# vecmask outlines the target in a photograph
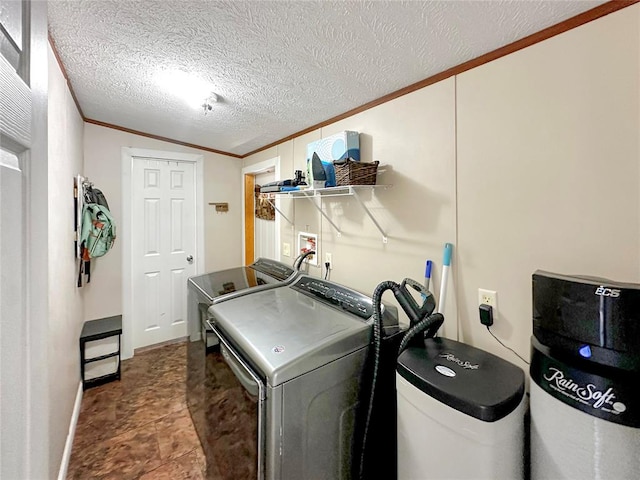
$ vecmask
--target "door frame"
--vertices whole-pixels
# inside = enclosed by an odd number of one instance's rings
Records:
[[[246,203],[247,194],[245,186],[245,179],[247,175],[254,176],[258,174],[266,172],[273,168],[276,181],[280,178],[280,156],[246,166],[242,170],[241,186],[243,186],[242,205],[242,237],[243,241],[242,246],[242,264],[246,265],[247,261],[246,254],[247,236],[246,219],[248,211],[247,210],[248,206]],[[275,251],[276,259],[280,260],[281,256],[280,237],[281,237],[280,226],[280,216],[276,211],[275,220]],[[275,198],[276,207],[280,208],[279,203],[281,199]],[[251,229],[253,233],[255,229]],[[255,238],[251,240],[254,242]]]
[[[133,320],[132,316],[133,296],[133,258],[131,234],[132,230],[132,200],[133,192],[132,177],[133,163],[136,158],[148,158],[175,161],[190,162],[195,164],[196,241],[196,252],[195,273],[198,274],[204,271],[204,208],[203,155],[178,152],[126,147],[122,147],[121,165],[122,169],[122,231],[125,235],[121,235],[122,243],[122,327],[123,331],[122,340],[122,359],[132,358],[134,353],[133,342]]]

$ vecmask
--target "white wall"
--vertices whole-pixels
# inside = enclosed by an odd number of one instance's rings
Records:
[[[295,220],[295,230],[283,222],[282,241],[295,244],[293,231],[307,229],[321,234],[320,251],[333,253],[332,279],[369,293],[382,279],[423,278],[425,259],[435,260],[436,270],[432,285],[438,298],[443,243],[454,243],[453,276],[449,283],[443,335],[479,346],[522,366],[526,366],[489,336],[477,317],[477,288],[498,290],[498,313],[493,332],[527,359],[531,332],[531,274],[537,269],[605,276],[620,281],[640,282],[640,130],[639,69],[640,5],[635,5],[518,52],[276,146],[245,159],[245,166],[277,155],[281,157],[281,178],[293,178],[294,169],[304,169],[307,143],[343,130],[360,131],[362,161],[379,160],[384,170],[377,183],[393,185],[390,189],[362,196],[390,239],[383,245],[378,232],[353,199],[325,200],[322,205],[343,232],[340,238],[305,200],[281,200],[283,213]]]
[[[49,325],[47,338],[48,352],[48,366],[50,374],[49,389],[49,403],[50,461],[49,478],[55,478],[58,473],[80,380],[78,340],[84,319],[82,292],[76,287],[77,267],[75,259],[73,230],[74,226],[73,183],[74,176],[82,173],[83,163],[83,133],[84,123],[77,110],[61,71],[50,47],[48,51],[49,75],[48,116],[49,194],[48,214],[50,219],[48,241],[43,243],[49,248],[48,282],[49,286]]]
[[[118,222],[122,217],[122,178],[121,163],[122,147],[140,148],[167,151],[203,154],[204,161],[205,271],[219,270],[239,265],[242,257],[241,222],[241,210],[242,200],[241,177],[242,161],[235,158],[195,149],[91,124],[86,124],[84,138],[84,173],[105,195],[117,224],[117,236],[129,235]],[[86,319],[93,319],[122,313],[122,243],[117,241],[108,254],[92,262],[91,282],[83,286],[85,301],[84,315]],[[229,213],[216,213],[214,206],[209,206],[208,202],[229,202]]]

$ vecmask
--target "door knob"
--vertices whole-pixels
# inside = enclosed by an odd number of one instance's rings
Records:
[[[192,264],[193,262],[193,257],[192,255],[188,255],[186,259],[189,264]]]

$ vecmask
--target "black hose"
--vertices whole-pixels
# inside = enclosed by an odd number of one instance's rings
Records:
[[[375,393],[380,361],[382,338],[382,296],[385,291],[392,290],[397,299],[402,296],[402,289],[400,285],[392,281],[386,281],[379,284],[374,291],[372,298],[373,310],[373,333],[374,361],[371,382],[371,390],[364,428],[361,454],[359,470],[359,476],[360,480],[364,480],[364,468],[367,438],[372,416],[375,398]],[[409,328],[405,334],[396,353],[397,357],[408,346],[410,342],[417,334],[426,330],[425,337],[433,337],[444,321],[443,315],[439,313],[434,313],[419,321]]]
[[[425,337],[428,338],[433,337],[444,321],[444,316],[440,313],[434,313],[417,323],[409,329],[407,331],[400,344],[398,351],[398,356],[403,352],[415,335],[426,330]]]
[[[299,271],[302,263],[304,259],[311,255],[315,254],[316,252],[312,250],[310,250],[301,254],[294,260],[294,264],[293,266],[295,270]]]
[[[375,390],[380,360],[380,354],[382,339],[382,314],[381,310],[382,300],[382,294],[387,290],[396,290],[400,288],[398,284],[392,281],[386,281],[379,284],[374,291],[372,299],[373,307],[374,362],[372,376],[371,390],[364,429],[359,471],[359,478],[364,479],[364,470],[366,446],[367,438],[374,404]]]

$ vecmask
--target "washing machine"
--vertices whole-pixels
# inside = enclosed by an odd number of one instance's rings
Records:
[[[640,285],[617,282],[600,278],[564,275],[537,270],[533,276],[533,324],[530,399],[531,421],[531,478],[535,480],[550,479],[640,479],[640,360]]]
[[[287,284],[295,279],[299,273],[297,270],[283,263],[271,259],[259,258],[251,265],[209,273],[188,278],[188,314],[187,318],[189,338],[187,349],[187,403],[196,430],[201,437],[204,429],[205,375],[207,351],[218,348],[218,341],[207,324],[207,310],[212,304],[224,301],[254,292]]]
[[[212,305],[209,309],[209,324],[220,343],[220,350],[209,353],[207,364],[207,382],[206,435],[202,443],[207,461],[207,477],[226,480],[355,479],[362,446],[364,406],[368,406],[370,354],[373,309],[371,297],[333,282],[302,275],[290,285],[266,290]],[[400,340],[402,329],[398,324],[397,310],[386,307],[383,314],[384,336],[389,341]]]

